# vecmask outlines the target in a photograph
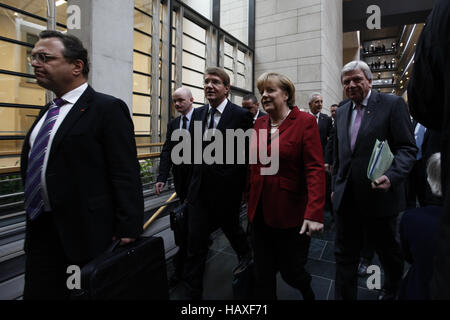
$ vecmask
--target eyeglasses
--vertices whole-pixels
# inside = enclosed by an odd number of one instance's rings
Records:
[[[58,58],[60,57],[44,54],[46,53],[37,53],[33,54],[30,54],[27,58],[28,61],[31,65],[35,59],[38,63],[45,63],[48,61],[53,60]]]

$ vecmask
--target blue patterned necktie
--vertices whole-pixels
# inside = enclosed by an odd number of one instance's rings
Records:
[[[48,111],[45,119],[36,137],[30,153],[26,176],[25,189],[24,196],[25,194],[25,207],[29,218],[33,220],[43,211],[44,203],[42,193],[41,176],[46,152],[50,135],[59,114],[60,107],[66,103],[64,99],[56,98],[53,102]]]

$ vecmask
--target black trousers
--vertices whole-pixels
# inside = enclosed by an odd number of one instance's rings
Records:
[[[349,300],[356,300],[357,296],[357,269],[361,251],[365,242],[363,237],[367,236],[367,241],[372,243],[379,258],[385,274],[384,289],[395,292],[398,290],[402,277],[404,263],[401,248],[395,237],[396,231],[397,216],[377,217],[368,217],[355,206],[354,196],[350,186],[348,186],[340,208],[336,215],[336,237],[335,246],[336,268],[335,298],[338,300],[344,299]]]
[[[197,200],[195,203],[188,204],[188,225],[187,248],[187,255],[184,266],[183,278],[184,282],[186,299],[201,299],[203,291],[203,275],[208,251],[209,241],[209,235],[220,227],[240,260],[243,257],[251,254],[246,235],[240,223],[239,215],[240,213],[240,199],[229,199],[230,201],[219,204],[208,201],[205,197]]]
[[[67,274],[67,267],[71,265],[77,265],[81,268],[87,261],[82,263],[71,261],[66,256],[62,247],[60,239],[53,221],[52,212],[44,212],[37,217],[34,221],[28,221],[27,229],[29,242],[26,254],[25,273],[25,284],[23,296],[23,300],[65,300],[70,298],[70,291],[66,284],[68,277],[72,274]]]
[[[277,299],[276,292],[276,277],[278,270],[284,281],[291,286],[300,290],[303,295],[304,299],[311,299],[312,291],[310,286],[311,280],[311,276],[305,269],[305,265],[307,260],[310,242],[310,237],[305,234],[301,235],[299,234],[301,227],[285,229],[279,229],[268,226],[264,223],[262,211],[258,208],[251,227],[251,236],[254,253],[255,281],[256,279],[255,292],[255,299],[268,299],[273,300]]]

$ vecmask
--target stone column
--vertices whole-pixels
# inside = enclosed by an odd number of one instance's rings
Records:
[[[131,112],[132,104],[133,78],[133,37],[134,15],[134,0],[94,0],[90,1],[80,0],[68,0],[68,8],[72,5],[77,5],[80,9],[81,17],[80,29],[69,29],[68,33],[75,35],[82,40],[89,53],[90,63],[89,84],[97,91],[115,96],[125,101]]]
[[[296,104],[300,109],[308,110],[308,102],[310,93],[318,91],[322,93],[324,101],[323,113],[329,113],[329,105],[342,101],[342,90],[340,82],[340,71],[342,67],[342,0],[256,0],[255,61],[255,74],[256,78],[263,73],[269,71],[279,72],[287,76],[293,81],[296,88]]]

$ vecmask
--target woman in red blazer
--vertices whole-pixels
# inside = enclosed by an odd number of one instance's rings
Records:
[[[251,145],[251,152],[259,155],[260,149],[267,147],[267,153],[272,157],[279,157],[279,169],[274,175],[261,175],[261,169],[270,165],[262,165],[259,157],[256,164],[251,164],[249,169],[248,214],[251,225],[251,235],[254,251],[254,256],[257,298],[268,299],[276,299],[276,274],[279,270],[282,277],[290,285],[300,290],[305,300],[313,300],[315,297],[310,285],[311,277],[304,267],[307,260],[311,233],[323,230],[323,214],[325,198],[325,175],[322,150],[318,127],[314,117],[294,107],[295,97],[295,87],[287,77],[276,73],[264,73],[257,81],[257,87],[262,97],[261,102],[268,115],[258,118],[254,126],[255,131]]]

